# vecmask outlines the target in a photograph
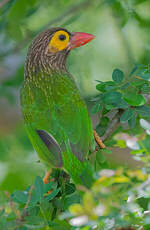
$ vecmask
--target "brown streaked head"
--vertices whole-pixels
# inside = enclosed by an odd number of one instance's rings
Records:
[[[84,45],[93,39],[94,39],[95,36],[91,34],[78,32],[74,32],[70,33],[70,32],[63,28],[52,28],[38,34],[36,38],[33,41],[29,49],[26,62],[25,71],[25,76],[28,76],[35,73],[40,72],[45,72],[49,73],[53,71],[66,71],[66,59],[71,49]]]

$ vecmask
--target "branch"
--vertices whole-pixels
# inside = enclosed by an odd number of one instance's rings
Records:
[[[101,135],[101,140],[104,141],[110,137],[118,127],[120,124],[120,118],[123,112],[122,110],[119,110],[117,114],[115,114],[115,115],[111,122],[110,122],[108,127],[104,135],[102,137]]]
[[[27,202],[24,208],[21,216],[21,220],[24,220],[24,216],[25,217],[27,213],[27,209],[31,200],[31,195],[34,188],[34,186],[32,185],[28,193],[29,194]]]

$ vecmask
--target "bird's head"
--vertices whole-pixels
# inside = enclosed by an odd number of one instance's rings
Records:
[[[33,41],[29,49],[26,62],[26,75],[29,75],[32,71],[32,73],[36,73],[40,71],[47,71],[45,72],[54,71],[66,71],[66,58],[71,50],[73,49],[84,45],[93,39],[94,39],[95,36],[91,34],[87,33],[75,32],[70,33],[70,32],[63,28],[54,28],[47,30],[40,33],[37,36]]]

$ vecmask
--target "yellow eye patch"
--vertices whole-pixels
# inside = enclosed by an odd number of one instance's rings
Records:
[[[57,31],[53,36],[51,39],[50,43],[49,44],[49,51],[55,53],[64,49],[67,47],[69,40],[69,35],[66,31],[60,30],[61,31]]]

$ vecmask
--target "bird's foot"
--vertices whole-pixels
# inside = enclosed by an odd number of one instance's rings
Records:
[[[105,144],[104,144],[95,130],[93,128],[93,133],[95,140],[100,148],[102,149],[106,148]]]
[[[46,172],[44,177],[43,180],[44,184],[48,184],[50,181],[51,168],[50,170]]]

